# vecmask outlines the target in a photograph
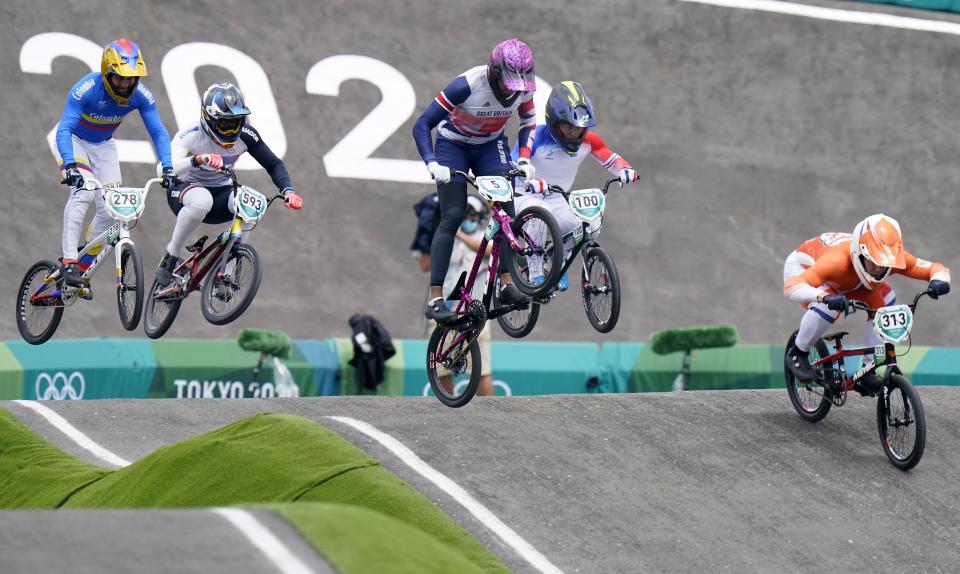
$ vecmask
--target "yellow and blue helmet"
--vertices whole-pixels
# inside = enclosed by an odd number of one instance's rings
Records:
[[[591,100],[580,83],[569,81],[563,81],[552,90],[548,98],[545,113],[545,120],[548,128],[555,139],[569,155],[576,155],[584,139],[589,128],[596,125],[595,112]],[[572,139],[564,137],[557,128],[558,123],[565,123],[575,127],[580,128],[578,137]]]
[[[140,77],[149,75],[140,48],[135,42],[124,38],[112,42],[104,48],[101,63],[101,71],[105,88],[117,103],[121,105],[127,105],[137,87]],[[129,88],[122,93],[113,87],[109,80],[112,75],[123,77],[134,77],[138,80]]]

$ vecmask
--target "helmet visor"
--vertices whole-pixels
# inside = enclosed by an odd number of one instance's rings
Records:
[[[501,80],[506,89],[513,92],[520,91],[532,92],[535,91],[536,85],[532,68],[524,72],[518,71],[511,68],[506,64],[501,65]]]
[[[236,135],[240,130],[244,123],[245,116],[236,116],[234,117],[222,118],[215,121],[215,129],[219,134],[226,135]]]

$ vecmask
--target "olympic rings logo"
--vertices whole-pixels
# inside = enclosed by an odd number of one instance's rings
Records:
[[[63,372],[57,372],[52,375],[41,371],[37,376],[35,383],[36,400],[75,400],[82,399],[85,391],[85,380],[82,372],[74,371],[68,375]]]

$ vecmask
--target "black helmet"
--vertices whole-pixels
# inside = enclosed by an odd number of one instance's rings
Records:
[[[595,113],[592,103],[580,83],[565,80],[555,87],[549,95],[545,113],[546,124],[552,135],[568,154],[575,155],[578,151],[586,134],[586,129],[582,133],[580,137],[575,139],[565,139],[556,126],[560,123],[566,123],[578,128],[589,128],[596,125]]]
[[[246,107],[243,94],[237,87],[230,83],[218,83],[210,86],[204,94],[201,108],[203,129],[220,147],[231,148],[239,138],[240,131],[245,122],[245,117],[250,114],[250,110]]]

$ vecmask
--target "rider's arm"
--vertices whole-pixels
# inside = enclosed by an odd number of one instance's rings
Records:
[[[900,273],[914,279],[929,281],[936,280],[950,282],[950,270],[944,265],[937,262],[932,262],[918,258],[909,252],[905,252],[905,269]]]
[[[431,131],[461,103],[465,101],[471,92],[465,76],[458,76],[448,86],[441,90],[427,108],[418,118],[414,124],[412,132],[418,150],[424,162],[428,164],[436,161]]]
[[[259,133],[251,125],[246,125],[241,129],[240,138],[246,146],[249,153],[268,173],[278,189],[292,189],[292,184],[284,163],[263,141]]]
[[[595,160],[611,173],[618,176],[622,169],[634,169],[629,162],[618,154],[608,148],[604,140],[595,131],[589,131],[586,136],[584,142],[591,146],[591,153]]]
[[[82,116],[82,100],[90,92],[89,88],[83,89],[83,80],[81,80],[68,93],[61,118],[58,124],[56,136],[56,141],[58,152],[64,165],[75,163],[72,136],[79,123]]]
[[[783,285],[783,294],[788,300],[803,304],[819,301],[830,292],[822,288],[833,277],[841,276],[849,263],[849,257],[845,249],[833,249],[826,252],[810,267],[799,274],[788,279]]]
[[[536,127],[536,114],[532,91],[525,96],[525,100],[520,104],[518,108],[519,130],[517,140],[518,149],[517,152],[518,157],[529,158],[531,157],[532,136]]]
[[[175,135],[171,143],[171,153],[173,160],[173,170],[179,177],[185,174],[192,168],[197,166],[194,163],[194,156],[190,151],[187,144],[188,139],[195,130],[200,130],[199,126],[188,130],[182,130]],[[162,164],[158,164],[157,171],[158,176],[162,173]]]
[[[138,108],[143,122],[150,136],[161,164],[164,168],[173,167],[169,135],[161,120],[156,107],[156,101],[151,91],[142,82],[137,85]]]

